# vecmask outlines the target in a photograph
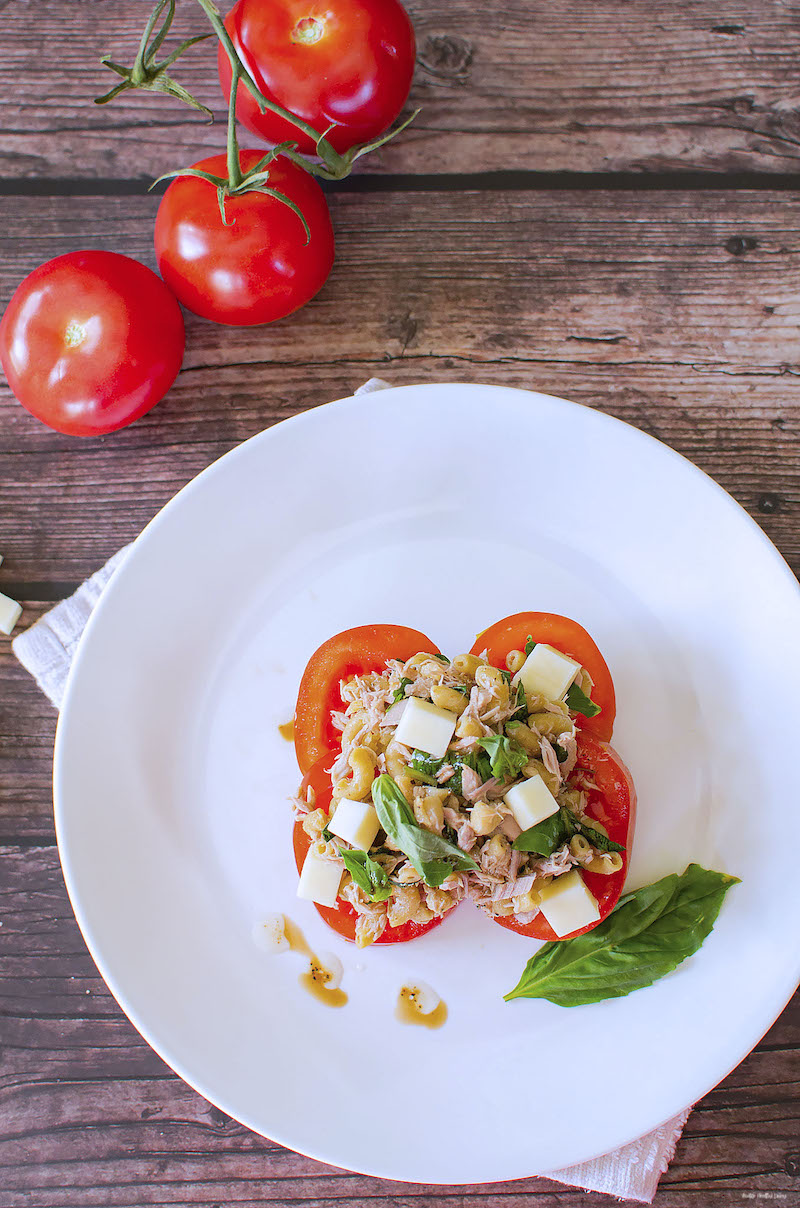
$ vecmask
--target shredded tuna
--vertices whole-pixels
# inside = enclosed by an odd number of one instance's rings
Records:
[[[448,763],[443,765],[436,775],[437,782],[441,785],[445,784],[455,775],[455,767],[451,764]]]
[[[565,780],[570,776],[575,767],[577,760],[577,742],[575,736],[571,735],[567,736],[561,736],[558,741],[559,745],[566,754],[566,758],[560,765],[562,778]]]
[[[462,850],[469,852],[474,846],[477,838],[468,818],[450,807],[445,807],[443,811],[444,820],[456,833],[456,843]]]
[[[553,746],[547,737],[542,736],[540,739],[540,748],[543,762],[547,770],[561,782],[561,769]]]
[[[526,925],[532,922],[539,913],[539,909],[531,911],[520,912],[513,915],[516,922],[522,925]]]
[[[496,888],[491,895],[493,901],[501,901],[525,894],[532,888],[536,878],[531,873],[513,881],[508,881]]]
[[[386,712],[381,719],[380,724],[383,727],[390,727],[397,726],[407,708],[407,699],[403,699],[392,705]]]
[[[467,766],[463,766],[461,779],[462,783],[462,794],[468,802],[476,802],[483,788],[483,782],[477,772],[473,769]]]

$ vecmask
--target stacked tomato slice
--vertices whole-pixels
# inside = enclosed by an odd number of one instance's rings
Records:
[[[625,881],[635,819],[636,794],[629,772],[610,744],[616,711],[614,686],[607,664],[591,636],[577,621],[552,613],[521,612],[497,622],[478,636],[470,653],[486,652],[490,663],[504,670],[510,650],[523,649],[528,638],[547,644],[578,661],[593,679],[592,699],[601,709],[592,719],[578,715],[578,766],[585,774],[585,781],[595,786],[589,790],[587,813],[605,827],[610,838],[625,847],[622,868],[610,876],[584,871],[584,881],[598,902],[601,922],[618,902]],[[373,625],[349,629],[329,639],[312,656],[300,683],[295,720],[295,747],[304,787],[314,788],[317,806],[328,810],[333,792],[329,770],[340,750],[340,733],[331,725],[331,711],[345,708],[338,685],[355,675],[384,670],[387,659],[406,660],[418,652],[440,653],[435,644],[421,632],[401,626]],[[339,899],[334,908],[316,907],[325,921],[346,939],[354,940],[356,913],[349,904]],[[558,939],[540,913],[528,924],[519,924],[513,916],[494,919],[499,925],[537,939]],[[405,942],[429,931],[444,920],[436,918],[429,923],[387,928],[377,943]],[[294,833],[294,850],[299,871],[311,843],[298,821]]]

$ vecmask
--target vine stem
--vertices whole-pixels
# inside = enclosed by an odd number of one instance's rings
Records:
[[[232,73],[231,86],[228,109],[227,130],[227,169],[229,186],[231,190],[237,189],[242,183],[242,175],[236,127],[236,102],[241,74],[241,67],[238,58],[236,63],[232,63]]]
[[[319,174],[330,175],[334,180],[349,173],[350,164],[345,157],[337,153],[326,137],[303,119],[280,106],[263,95],[242,62],[218,10],[212,0],[196,0],[207,16],[230,61],[233,74],[231,84],[235,113],[235,97],[240,79],[262,110],[267,109],[283,118],[314,141],[317,152],[328,170]],[[311,171],[315,171],[315,166],[295,151],[290,157]]]

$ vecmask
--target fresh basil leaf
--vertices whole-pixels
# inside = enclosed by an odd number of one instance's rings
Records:
[[[453,690],[462,694],[466,696],[470,696],[470,688],[465,685],[453,685]]]
[[[565,702],[571,712],[580,714],[588,718],[594,717],[601,712],[601,707],[592,701],[582,690],[576,683],[573,683],[568,690],[565,697]]]
[[[609,916],[592,930],[573,939],[545,943],[529,961],[517,986],[505,997],[506,1001],[516,998],[544,998],[560,1006],[571,1007],[623,996],[654,983],[698,950],[713,927],[728,889],[740,879],[692,864],[681,875],[673,874],[623,896]]]
[[[502,668],[499,669],[501,676],[506,683],[510,685],[512,677],[511,672],[506,669]]]
[[[625,846],[615,842],[606,835],[585,822],[574,819],[574,824],[577,832],[583,835],[592,846],[601,851],[608,852],[625,852]]]
[[[434,657],[448,665],[450,664],[450,659],[443,654],[436,654]]]
[[[332,840],[333,836],[327,827],[324,827],[321,833],[322,837],[326,842],[330,842]]]
[[[429,831],[418,824],[403,794],[391,776],[383,774],[373,780],[372,796],[379,821],[387,835],[406,856],[428,885],[438,887],[452,871],[476,870],[478,866],[475,861],[458,847],[441,836]]]
[[[393,891],[387,875],[382,866],[371,858],[367,852],[359,849],[346,849],[338,847],[339,854],[344,861],[345,867],[356,883],[372,902],[384,901],[390,898]]]
[[[399,686],[394,690],[393,697],[394,704],[400,701],[405,699],[405,688],[414,682],[406,677],[402,677]]]
[[[513,842],[512,847],[519,851],[532,852],[545,857],[549,856],[559,847],[569,840],[574,832],[571,822],[571,814],[562,807],[553,814],[521,833]]]
[[[532,636],[528,634],[524,647],[524,652],[526,656],[529,656],[537,643],[533,641]]]
[[[494,735],[489,737],[478,739],[478,743],[489,755],[492,775],[498,779],[515,779],[530,760],[528,752],[515,739],[500,735]]]

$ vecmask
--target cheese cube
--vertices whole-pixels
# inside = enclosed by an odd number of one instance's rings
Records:
[[[10,636],[22,612],[22,606],[15,601],[0,592],[0,632]]]
[[[536,774],[509,789],[504,798],[505,802],[511,810],[514,818],[523,831],[528,829],[555,813],[559,807],[557,801],[539,774]]]
[[[361,802],[346,798],[340,798],[334,814],[328,825],[328,830],[354,847],[365,851],[369,850],[380,828],[378,817],[374,807],[370,802]]]
[[[540,694],[554,701],[560,701],[566,693],[581,668],[579,663],[549,646],[539,642],[533,649],[523,665],[513,679],[511,684],[521,681],[526,694]]]
[[[541,891],[540,910],[556,935],[561,938],[596,922],[601,918],[596,899],[586,886],[580,873],[576,868],[569,872],[557,877]]]
[[[395,732],[395,738],[397,742],[422,751],[436,758],[442,758],[445,754],[452,738],[458,718],[456,714],[415,697],[410,697],[404,712]]]
[[[334,907],[344,871],[341,866],[317,855],[313,850],[309,850],[302,868],[297,890],[297,896],[324,906]]]

